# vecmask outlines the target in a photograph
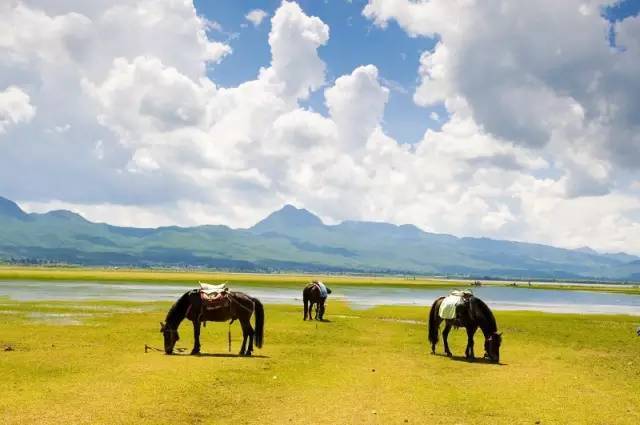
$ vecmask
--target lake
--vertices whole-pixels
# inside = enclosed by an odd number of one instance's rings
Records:
[[[503,287],[481,287],[472,289],[474,293],[485,301],[494,310],[531,310],[535,311],[598,314],[621,314],[640,315],[640,295],[570,290],[538,289]],[[137,283],[131,282],[113,283],[95,282],[22,281],[0,281],[0,296],[20,301],[49,300],[68,301],[85,300],[148,301],[173,301],[194,285]],[[380,305],[430,306],[436,297],[449,293],[449,288],[416,288],[358,285],[360,286],[332,286],[333,292],[329,299],[345,301],[354,308],[364,309]],[[301,304],[301,288],[233,285],[231,289],[246,292],[268,304]]]

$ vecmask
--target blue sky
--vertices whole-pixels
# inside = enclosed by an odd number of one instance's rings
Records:
[[[337,77],[351,72],[360,65],[373,64],[377,66],[380,74],[391,90],[389,102],[386,108],[383,125],[386,132],[401,143],[414,143],[421,139],[427,128],[439,129],[446,118],[435,121],[429,117],[433,110],[441,117],[446,117],[446,111],[442,105],[430,108],[417,107],[412,98],[417,82],[417,72],[421,53],[426,50],[432,50],[438,40],[424,37],[411,38],[394,22],[390,22],[386,29],[381,29],[360,14],[367,1],[357,0],[350,2],[343,0],[305,0],[298,2],[307,15],[317,16],[330,27],[330,38],[328,43],[319,49],[319,55],[327,64],[327,80],[329,87]],[[196,9],[203,16],[220,24],[224,32],[213,31],[209,34],[213,39],[224,40],[233,48],[233,53],[210,70],[210,77],[219,85],[227,87],[255,78],[260,67],[268,66],[270,58],[269,46],[267,41],[270,28],[269,20],[281,2],[273,1],[195,0]],[[244,15],[257,7],[270,14],[257,29],[248,23]],[[325,113],[323,90],[318,90],[310,98],[306,105],[317,111]]]
[[[611,45],[615,46],[616,44],[614,24],[628,17],[638,15],[640,12],[640,0],[624,0],[606,8],[602,12],[603,16],[607,18],[612,24],[610,28],[609,39]]]

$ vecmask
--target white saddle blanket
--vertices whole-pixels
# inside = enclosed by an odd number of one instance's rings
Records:
[[[450,295],[443,299],[440,305],[438,313],[442,319],[456,319],[456,309],[459,304],[463,302],[463,297],[473,295],[472,291],[465,290],[461,291],[459,290],[453,290]]]
[[[217,294],[228,291],[228,288],[225,283],[220,284],[216,285],[208,284],[203,282],[199,282],[200,286],[200,290],[209,296]]]
[[[319,287],[320,291],[321,297],[326,298],[328,297],[328,292],[326,287],[323,282],[319,281],[317,283]]]
[[[438,315],[443,319],[456,319],[456,310],[458,303],[462,302],[462,297],[457,295],[450,295],[443,299],[439,308]]]

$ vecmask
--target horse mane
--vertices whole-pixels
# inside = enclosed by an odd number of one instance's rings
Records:
[[[167,324],[178,325],[184,318],[186,316],[187,310],[190,304],[190,296],[193,291],[188,291],[181,296],[172,306],[169,310],[166,317],[165,321]]]
[[[497,332],[497,324],[494,316],[492,312],[486,304],[480,299],[476,297],[472,297],[472,306],[475,307],[470,310],[474,316],[482,316],[477,318],[480,326],[482,330],[485,335],[490,334]]]

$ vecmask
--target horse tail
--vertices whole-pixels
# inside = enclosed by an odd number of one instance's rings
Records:
[[[441,301],[444,297],[440,297],[435,300],[431,307],[429,315],[428,334],[428,339],[431,343],[434,347],[438,342],[438,329],[439,327],[438,312]]]
[[[304,320],[306,320],[309,307],[309,292],[310,292],[308,288],[305,288],[303,291],[303,308],[304,306],[303,312],[304,316]]]
[[[251,298],[254,303],[255,321],[255,326],[254,339],[256,347],[262,348],[264,335],[264,308],[262,303],[256,298]]]

